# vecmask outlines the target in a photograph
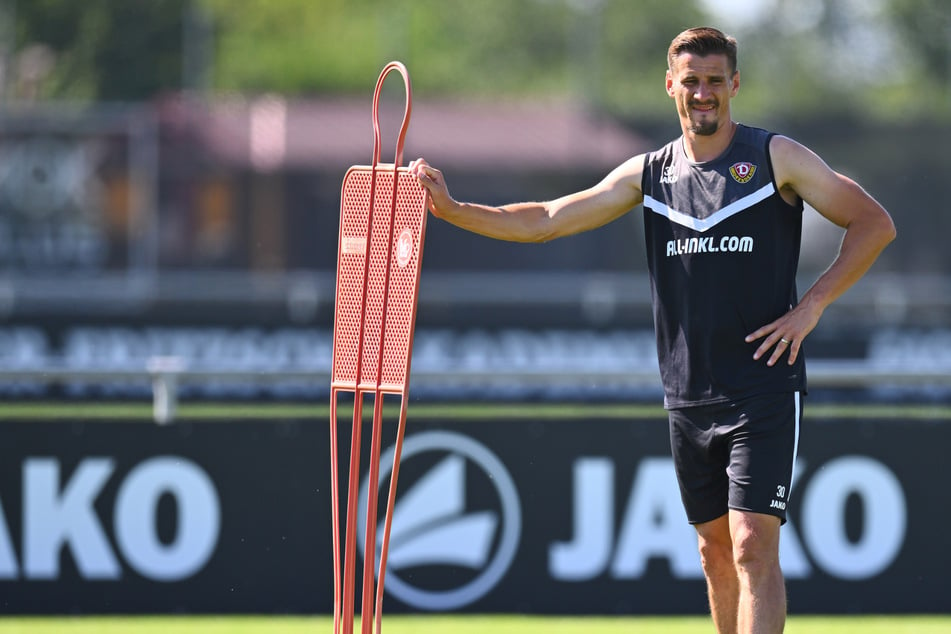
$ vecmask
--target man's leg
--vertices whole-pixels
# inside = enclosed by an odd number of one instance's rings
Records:
[[[784,581],[779,562],[780,519],[770,515],[734,510],[729,511],[729,531],[732,537],[733,555],[738,583],[738,604],[736,632],[743,634],[767,634],[783,632],[786,616],[786,597]]]
[[[718,634],[733,634],[737,632],[737,620],[739,600],[739,583],[736,566],[734,562],[733,546],[729,516],[725,514],[715,520],[695,525],[698,535],[698,540],[702,566],[707,582],[710,611]]]

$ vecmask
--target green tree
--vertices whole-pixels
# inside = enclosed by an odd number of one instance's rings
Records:
[[[922,91],[931,98],[944,103],[951,111],[951,5],[945,0],[898,0],[888,3],[887,8],[891,20],[904,46],[908,48],[917,63],[907,66],[914,91]]]
[[[673,33],[704,20],[693,0],[513,0],[416,0],[400,2],[381,0],[282,0],[246,0],[240,13],[234,12],[232,0],[205,0],[204,5],[216,22],[216,88],[239,92],[273,90],[291,93],[365,92],[387,60],[400,59],[410,67],[415,89],[422,94],[482,99],[527,96],[580,99],[598,107],[626,111],[635,103],[666,103],[662,90],[666,48]]]
[[[951,115],[951,4],[943,0],[772,0],[769,10],[757,11],[753,20],[737,19],[730,26],[739,37],[744,97],[740,106],[786,119],[832,115],[890,120]]]
[[[180,89],[182,82],[182,21],[188,0],[85,0],[81,2],[70,0],[29,0],[13,3],[12,12],[16,19],[15,44],[19,52],[30,46],[43,45],[53,52],[56,61],[50,78],[43,87],[44,96],[62,99],[130,100],[147,99],[163,91]]]
[[[743,99],[737,102],[740,116],[765,113],[784,118],[836,111],[891,118],[951,113],[951,5],[945,0],[775,0],[746,4],[693,0],[298,0],[0,0],[5,17],[16,16],[12,47],[0,24],[0,50],[5,46],[13,63],[40,48],[54,55],[52,71],[40,87],[39,96],[53,99],[141,100],[184,88],[243,93],[277,92],[292,95],[365,93],[385,63],[396,58],[408,64],[418,94],[466,99],[533,98],[571,99],[618,115],[642,118],[670,112],[662,87],[666,48],[672,35],[689,26],[710,22],[740,37]]]

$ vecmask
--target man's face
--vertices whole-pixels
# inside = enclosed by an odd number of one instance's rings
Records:
[[[666,84],[668,93],[675,101],[684,130],[700,136],[711,136],[723,125],[730,122],[730,99],[737,94],[739,86],[739,72],[730,73],[729,59],[724,55],[699,56],[692,53],[682,53],[674,59],[674,65],[667,73]]]

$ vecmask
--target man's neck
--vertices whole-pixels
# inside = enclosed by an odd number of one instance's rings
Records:
[[[721,126],[713,135],[698,135],[684,129],[684,150],[687,157],[692,161],[702,163],[715,159],[723,153],[731,143],[737,127],[736,123],[730,119],[725,126]]]

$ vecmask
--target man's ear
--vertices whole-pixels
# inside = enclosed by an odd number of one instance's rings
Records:
[[[738,92],[740,85],[740,75],[739,70],[736,70],[733,75],[732,82],[731,97],[735,97]]]
[[[668,69],[666,72],[666,90],[669,96],[674,97],[673,90],[673,78],[670,70]]]

